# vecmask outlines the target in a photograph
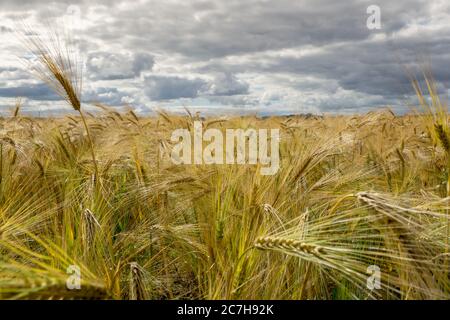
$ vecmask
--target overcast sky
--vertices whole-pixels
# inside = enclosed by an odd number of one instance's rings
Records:
[[[131,105],[139,112],[146,113],[156,106],[179,111],[185,106],[193,110],[224,113],[237,110],[264,113],[324,112],[341,113],[363,112],[389,104],[401,113],[411,101],[411,86],[403,68],[430,61],[435,76],[443,88],[448,88],[450,77],[450,2],[446,0],[400,0],[396,1],[276,0],[150,0],[128,1],[91,0],[87,1],[0,0],[0,112],[8,111],[17,96],[24,96],[25,109],[55,114],[67,109],[49,89],[24,70],[18,59],[25,54],[17,43],[17,21],[23,21],[39,30],[40,23],[47,20],[53,25],[64,24],[77,38],[85,65],[83,99],[86,103],[98,101],[114,106]],[[381,10],[381,29],[369,30],[366,24],[369,15],[366,10],[369,5],[378,5]]]

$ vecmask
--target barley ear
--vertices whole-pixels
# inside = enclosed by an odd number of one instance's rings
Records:
[[[130,286],[129,291],[129,300],[148,300],[148,291],[145,285],[144,273],[141,267],[135,262],[130,263],[130,277],[129,282]]]
[[[448,138],[448,136],[444,129],[444,127],[440,124],[436,123],[434,126],[436,133],[440,142],[446,153],[450,153],[450,142]]]
[[[82,240],[84,244],[84,247],[85,253],[89,250],[92,245],[96,235],[97,231],[100,227],[100,225],[98,221],[95,217],[91,210],[87,209],[86,208],[83,212],[82,217]]]

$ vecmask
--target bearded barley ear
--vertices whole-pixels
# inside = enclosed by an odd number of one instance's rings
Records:
[[[387,197],[380,194],[367,192],[359,192],[356,197],[377,212],[388,218],[385,220],[379,220],[375,225],[379,230],[383,230],[384,244],[386,250],[396,253],[391,259],[404,266],[399,272],[401,278],[405,280],[408,285],[416,288],[418,296],[422,299],[429,299],[444,296],[446,295],[435,281],[435,273],[439,270],[448,270],[448,266],[439,264],[440,263],[433,260],[441,255],[445,244],[431,241],[425,242],[423,240],[429,237],[427,226],[423,224],[423,219],[427,217],[434,219],[443,219],[448,220],[447,216],[441,213],[402,206],[397,204]],[[421,290],[420,288],[428,288],[428,290]]]
[[[82,70],[80,61],[77,60],[73,50],[63,42],[58,32],[48,32],[48,39],[44,39],[35,33],[30,33],[29,30],[25,30],[26,37],[22,40],[26,48],[35,58],[36,63],[29,66],[37,77],[49,85],[58,95],[69,103],[75,111],[80,111],[81,107],[80,97],[82,88]],[[67,39],[70,46],[72,47],[71,39]],[[31,29],[29,26],[25,29]]]
[[[95,300],[112,299],[111,295],[103,285],[94,283],[83,283],[82,287],[78,290],[71,290],[67,288],[67,284],[60,278],[55,278],[35,277],[29,276],[19,280],[11,279],[9,283],[9,290],[0,295],[1,299],[18,299],[19,295],[21,299],[44,300]]]
[[[128,112],[134,119],[138,124],[139,122],[139,118],[134,111],[130,109]]]
[[[65,100],[71,105],[73,109],[79,113],[84,125],[89,143],[95,174],[98,178],[98,167],[95,155],[93,140],[86,120],[81,108],[82,74],[82,67],[76,56],[70,48],[65,46],[58,33],[49,34],[50,38],[48,44],[40,37],[31,32],[31,28],[27,28],[26,34],[32,34],[33,36],[28,37],[23,40],[25,46],[34,57],[37,63],[30,66],[36,76],[47,84],[54,92]],[[71,44],[69,37],[69,44]]]
[[[144,272],[140,266],[135,261],[130,264],[129,295],[129,300],[148,300],[148,291],[146,287],[145,282]]]
[[[21,98],[17,98],[15,104],[14,111],[13,109],[12,116],[15,118],[17,118],[20,112],[20,110],[22,106],[22,100]]]
[[[255,247],[260,249],[264,249],[271,250],[277,249],[281,251],[285,251],[316,256],[317,257],[326,253],[324,248],[318,245],[308,244],[301,241],[276,237],[266,236],[268,237],[261,237],[256,239],[255,243]]]
[[[450,153],[450,142],[448,138],[448,136],[443,127],[441,124],[436,123],[434,126],[436,133],[442,146],[446,152],[446,153]]]
[[[100,225],[98,221],[95,217],[91,210],[87,209],[86,208],[83,212],[82,217],[82,236],[83,242],[85,246],[85,253],[90,248],[92,244],[98,229],[100,228]]]

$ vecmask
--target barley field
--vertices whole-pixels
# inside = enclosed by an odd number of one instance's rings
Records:
[[[132,111],[120,113],[105,107],[100,114],[86,116],[86,128],[79,116],[49,119],[23,117],[17,110],[9,117],[1,119],[0,180],[0,294],[3,299],[259,299],[442,299],[449,298],[449,187],[448,180],[449,156],[448,129],[442,118],[419,115],[394,116],[388,109],[360,116],[310,117],[295,116],[260,119],[252,116],[203,120],[204,127],[227,128],[281,128],[280,169],[275,176],[260,176],[255,165],[175,165],[169,160],[170,134],[175,128],[190,128],[195,116],[172,115],[161,111],[158,117],[139,118]],[[381,273],[381,288],[371,290],[367,288],[368,266],[378,265]],[[68,266],[79,266],[82,286],[79,290],[68,290]],[[92,162],[91,143],[95,154],[96,166]]]
[[[34,118],[22,114],[20,102],[12,109],[11,115],[0,119],[0,299],[411,299],[448,299],[450,295],[449,265],[450,205],[450,142],[447,107],[437,96],[434,83],[426,78],[424,91],[418,81],[413,82],[422,110],[400,116],[387,109],[356,116],[297,116],[260,118],[256,116],[202,118],[188,111],[183,116],[160,110],[155,117],[138,117],[132,109],[123,112],[98,104],[99,112],[92,114],[84,111],[80,96],[81,87],[74,66],[62,51],[51,51],[40,42],[31,42],[30,47],[40,63],[35,69],[36,73],[67,101],[73,114],[57,118]],[[192,130],[194,121],[202,121],[203,128],[280,129],[279,150],[280,168],[274,176],[259,175],[260,165],[176,165],[170,160],[171,132],[181,128]]]

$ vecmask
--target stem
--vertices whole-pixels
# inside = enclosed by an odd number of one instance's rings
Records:
[[[92,159],[94,165],[94,169],[95,173],[94,174],[94,178],[96,183],[96,185],[99,177],[97,163],[95,155],[93,141],[85,118],[84,115],[80,109],[78,111],[80,115],[84,125],[87,135],[90,146],[90,148]]]
[[[445,269],[446,271],[448,267],[448,260],[449,246],[450,230],[449,211],[450,210],[446,209],[446,220],[447,224],[446,233],[446,240],[445,259],[444,263]],[[450,171],[449,173],[450,167],[450,162],[448,162],[447,168],[447,182],[446,187],[447,195],[446,193],[447,199],[450,195]]]

